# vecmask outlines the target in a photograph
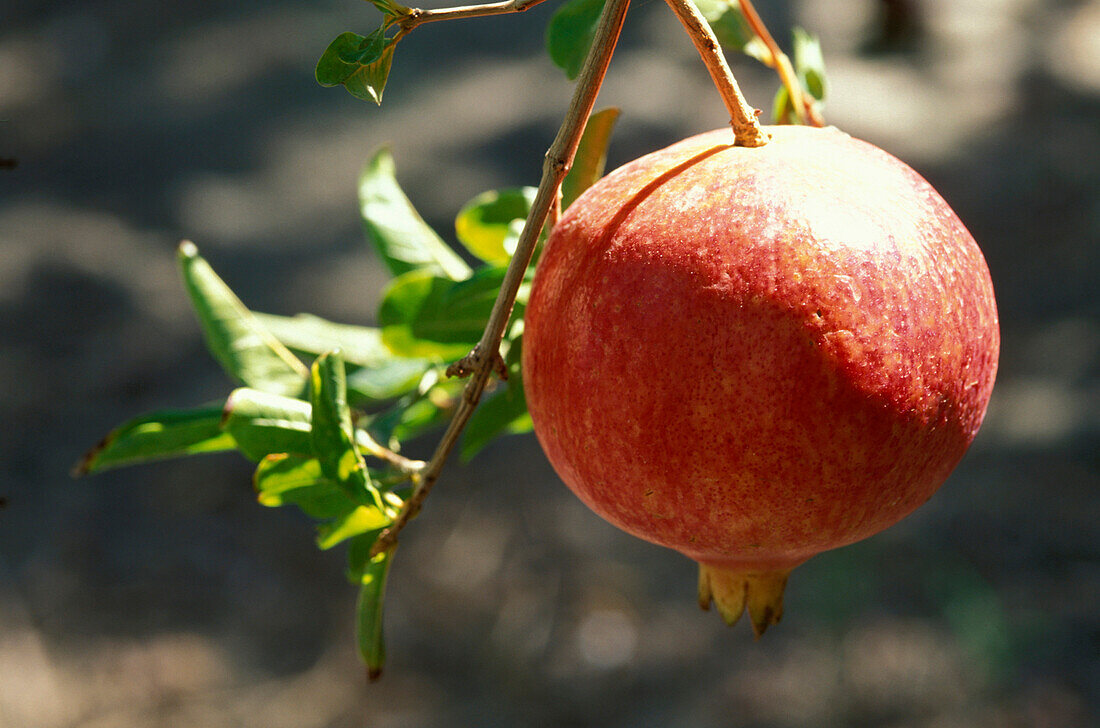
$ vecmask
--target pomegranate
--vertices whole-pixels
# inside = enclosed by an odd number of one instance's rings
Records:
[[[747,607],[757,637],[782,616],[782,594],[789,572],[814,554],[858,541],[892,525],[930,498],[958,463],[981,425],[997,369],[1000,330],[989,272],[976,242],[941,196],[911,168],[884,152],[837,129],[769,127],[770,143],[758,148],[733,147],[728,129],[698,135],[629,163],[601,180],[575,202],[555,227],[538,267],[526,314],[522,367],[527,399],[539,441],[560,478],[598,515],[631,534],[681,552],[700,564],[699,598],[704,609],[712,602],[732,625]]]

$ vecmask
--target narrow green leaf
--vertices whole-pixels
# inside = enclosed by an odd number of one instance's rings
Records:
[[[385,292],[379,312],[379,321],[382,325],[383,340],[389,348],[398,354],[413,357],[436,356],[445,361],[463,356],[479,341],[499,291],[505,272],[504,266],[487,266],[479,269],[468,279],[456,282],[420,271],[410,272],[393,280]]]
[[[251,460],[258,461],[273,453],[289,453],[303,455],[312,455],[311,420],[311,407],[309,403],[296,399],[248,388],[240,388],[232,392],[226,403],[222,421],[222,428],[231,435],[242,453]]]
[[[526,220],[538,190],[532,186],[488,191],[475,197],[464,206],[456,218],[455,227],[457,238],[473,255],[488,263],[508,263],[515,246],[508,250],[506,243],[512,237],[512,222]]]
[[[793,104],[786,86],[780,85],[773,100],[772,118],[774,123],[778,125],[786,125],[796,123],[797,118]]]
[[[562,210],[566,209],[584,191],[603,176],[606,162],[606,155],[612,131],[620,113],[618,108],[611,107],[592,114],[587,122],[571,167],[562,184]]]
[[[549,23],[546,35],[546,44],[550,57],[555,64],[564,70],[569,79],[575,79],[579,73],[594,38],[596,26],[604,5],[604,0],[570,0],[556,10]]]
[[[424,358],[395,358],[370,368],[361,368],[347,375],[348,401],[380,402],[397,398],[414,390],[424,373],[434,365],[431,359]]]
[[[314,358],[328,351],[340,349],[346,364],[352,364],[361,367],[373,367],[390,359],[394,356],[383,343],[380,328],[336,323],[308,314],[300,314],[290,317],[255,312],[255,316],[266,329],[292,351]]]
[[[815,99],[820,102],[825,98],[827,90],[824,59],[819,38],[796,26],[792,31],[793,43],[793,64],[805,90]]]
[[[359,505],[332,521],[318,526],[317,544],[320,549],[327,550],[350,538],[369,532],[381,530],[392,523],[392,519],[377,506]]]
[[[322,471],[327,478],[341,485],[356,502],[382,509],[381,497],[371,481],[364,461],[355,442],[354,433],[347,401],[346,378],[343,362],[337,350],[323,355],[314,362],[311,373],[312,431],[313,452],[320,462]]]
[[[401,189],[396,179],[394,160],[388,150],[382,149],[373,156],[360,175],[358,190],[361,214],[366,234],[393,275],[399,275],[416,269],[425,269],[435,274],[456,280],[464,279],[470,275],[470,267],[425,223]]]
[[[269,455],[260,461],[254,475],[253,482],[258,494],[258,503],[268,507],[276,507],[289,504],[295,504],[310,517],[320,520],[334,519],[353,510],[358,506],[343,490],[324,476],[317,458],[281,453]]]
[[[231,450],[236,446],[233,438],[221,430],[222,406],[218,405],[190,410],[166,410],[153,412],[131,420],[112,431],[95,447],[86,454],[73,470],[75,476],[93,473],[115,467],[149,461],[208,452]]]
[[[178,258],[184,283],[202,327],[208,348],[219,363],[230,376],[249,387],[287,396],[295,396],[303,392],[308,373],[304,364],[271,335],[199,254],[193,243],[186,241],[180,245]]]
[[[361,572],[359,597],[357,604],[357,637],[361,656],[367,666],[369,679],[373,681],[378,679],[381,675],[385,659],[385,651],[383,635],[383,607],[387,577],[394,553],[392,549],[372,558]]]
[[[347,381],[349,404],[378,402],[396,398],[414,390],[421,376],[434,364],[432,359],[402,357],[395,354],[383,343],[381,328],[334,323],[311,315],[304,314],[288,317],[256,313],[257,319],[290,349],[300,355],[315,358],[328,351],[340,348],[347,366]]]

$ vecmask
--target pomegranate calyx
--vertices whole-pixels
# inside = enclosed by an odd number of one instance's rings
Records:
[[[712,601],[726,625],[733,626],[739,619],[747,608],[755,637],[759,638],[770,625],[779,623],[783,613],[783,594],[791,569],[756,572],[742,572],[700,563],[699,567],[699,604],[702,609],[708,610]]]

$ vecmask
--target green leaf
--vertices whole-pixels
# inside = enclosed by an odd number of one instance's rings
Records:
[[[240,388],[232,392],[225,405],[222,424],[223,429],[231,435],[242,453],[251,460],[258,461],[273,453],[287,453],[312,456],[311,417],[311,405],[301,400],[248,388]]]
[[[307,314],[288,317],[256,313],[257,319],[295,353],[314,358],[329,350],[340,349],[347,366],[347,382],[349,402],[378,402],[396,398],[413,390],[426,370],[434,364],[430,359],[401,357],[395,354],[383,343],[381,329],[377,328],[335,323]]]
[[[318,528],[317,544],[320,549],[327,550],[350,538],[369,532],[379,531],[392,523],[392,519],[378,507],[365,505],[359,505],[329,523],[321,524]]]
[[[371,368],[358,369],[347,376],[347,383],[349,400],[361,401],[374,403],[394,399],[414,390],[426,371],[434,365],[432,360],[424,358],[395,358]]]
[[[739,52],[754,58],[772,68],[776,67],[776,60],[763,42],[754,32],[738,5],[730,0],[693,0],[710,25],[722,47],[728,50]]]
[[[310,517],[320,520],[332,519],[354,510],[357,506],[341,488],[324,476],[317,458],[280,453],[269,455],[261,460],[254,474],[253,482],[258,494],[258,503],[268,507],[276,507],[289,504],[295,504]]]
[[[515,220],[526,221],[538,190],[532,186],[488,191],[475,197],[464,206],[456,218],[455,227],[457,238],[473,255],[488,263],[507,263],[514,252],[518,237],[511,234],[512,224]],[[511,240],[511,249],[507,247]]]
[[[361,66],[343,82],[347,91],[357,98],[373,101],[380,106],[391,68],[395,46],[391,41],[381,52],[380,56],[372,62]]]
[[[369,678],[372,682],[380,677],[385,662],[385,652],[383,636],[383,607],[386,583],[394,552],[390,550],[382,553],[369,560],[361,571],[359,596],[357,604],[357,637],[361,656],[367,665]]]
[[[575,79],[579,73],[593,40],[597,24],[604,5],[604,0],[569,0],[554,13],[547,28],[546,43],[550,57],[555,64],[564,70],[569,79]]]
[[[504,434],[517,434],[530,431],[533,426],[527,407],[522,377],[521,363],[522,335],[520,334],[510,342],[506,360],[509,375],[506,384],[482,402],[474,412],[464,430],[460,457],[467,462],[498,436]]]
[[[504,434],[517,434],[531,431],[533,426],[521,384],[514,384],[510,381],[501,390],[482,402],[471,417],[464,431],[460,456],[463,461],[468,461],[498,436]]]
[[[824,59],[819,39],[800,28],[796,27],[792,30],[793,44],[793,64],[805,90],[817,101],[823,101],[827,92]]]
[[[414,270],[427,270],[435,274],[456,280],[464,279],[470,275],[470,268],[422,219],[396,182],[394,160],[388,150],[382,149],[376,153],[361,173],[358,188],[361,214],[366,234],[393,275],[399,275]]]
[[[345,363],[365,367],[372,367],[388,361],[393,355],[382,341],[380,328],[336,323],[308,314],[300,314],[290,317],[255,312],[255,316],[265,328],[292,351],[314,358],[328,351],[340,349]]]
[[[323,355],[314,362],[311,373],[312,433],[313,451],[319,461],[325,477],[341,485],[356,502],[383,510],[380,494],[372,483],[364,461],[356,444],[347,400],[346,377],[343,362],[337,350]]]
[[[347,91],[358,98],[373,101],[380,104],[390,70],[395,46],[392,40],[384,37],[388,22],[383,20],[383,25],[366,37],[350,32],[343,33],[333,40],[318,61],[315,71],[316,80],[323,86],[344,85]]]
[[[408,15],[410,11],[408,7],[402,5],[391,0],[370,0],[375,7],[388,16],[397,17]]]
[[[596,112],[589,117],[571,167],[562,184],[562,210],[567,209],[579,195],[603,176],[606,162],[606,154],[612,131],[620,113],[619,109],[612,107]]]
[[[199,254],[193,243],[186,241],[180,245],[178,258],[184,283],[202,327],[208,348],[222,367],[230,376],[249,387],[282,395],[293,396],[302,394],[309,371],[290,351],[271,335]]]
[[[153,412],[131,420],[112,431],[95,447],[87,453],[73,470],[74,475],[84,475],[124,465],[201,453],[222,451],[234,449],[235,443],[232,437],[222,431],[221,426],[223,407],[218,405],[190,410],[166,410]]]
[[[386,290],[379,311],[379,321],[382,325],[383,340],[389,348],[399,354],[412,357],[438,357],[444,361],[464,356],[480,339],[504,277],[504,266],[487,266],[479,269],[468,280],[454,281],[433,275],[426,271],[413,271],[394,279]]]

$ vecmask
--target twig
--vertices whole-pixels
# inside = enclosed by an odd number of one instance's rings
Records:
[[[420,25],[429,22],[523,12],[545,0],[507,0],[502,2],[437,9],[428,9],[410,8],[405,14],[396,17],[394,24],[400,27],[394,41],[399,40]]]
[[[714,32],[692,0],[665,0],[683,25],[704,62],[730,115],[730,121],[735,137],[735,145],[750,147],[762,146],[767,143],[768,137],[761,129],[757,119],[758,111],[748,104],[730,70]]]
[[[604,77],[621,30],[629,0],[608,0],[601,14],[589,52],[578,79],[568,111],[556,137],[545,156],[541,180],[531,209],[480,342],[463,361],[472,373],[450,423],[427,466],[422,470],[415,488],[395,520],[378,538],[372,549],[372,556],[394,547],[401,530],[418,512],[440,473],[444,463],[479,401],[495,362],[500,358],[499,347],[518,292],[543,227],[556,198],[561,184],[572,162]]]
[[[743,14],[753,31],[765,45],[774,63],[770,64],[778,73],[783,84],[786,88],[793,107],[800,123],[823,128],[824,122],[813,103],[812,98],[807,98],[789,57],[783,52],[767,29],[752,3],[751,0],[738,0]]]
[[[407,458],[380,444],[366,431],[366,430],[356,429],[356,442],[363,451],[370,456],[387,463],[393,466],[406,475],[414,475],[420,473],[427,464],[422,461]]]

